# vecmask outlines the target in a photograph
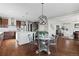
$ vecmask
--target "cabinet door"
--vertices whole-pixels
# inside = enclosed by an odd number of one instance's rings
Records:
[[[2,19],[0,19],[0,28],[2,24]]]
[[[8,19],[2,19],[2,27],[8,27]]]
[[[21,21],[16,21],[16,27],[19,28],[21,27]]]
[[[15,39],[17,37],[15,35],[17,34],[14,32],[4,32],[4,39]]]

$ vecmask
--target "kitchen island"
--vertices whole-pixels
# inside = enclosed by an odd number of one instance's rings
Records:
[[[17,44],[21,45],[29,43],[34,40],[36,39],[34,39],[35,35],[35,32],[31,32],[23,31],[18,31],[17,30],[16,35]]]

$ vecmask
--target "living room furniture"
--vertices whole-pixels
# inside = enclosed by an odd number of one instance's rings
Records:
[[[72,34],[74,34],[74,39],[79,40],[79,31],[76,31]]]

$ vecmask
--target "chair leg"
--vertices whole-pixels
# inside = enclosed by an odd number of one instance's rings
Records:
[[[48,51],[48,55],[52,54],[50,53],[52,52]]]

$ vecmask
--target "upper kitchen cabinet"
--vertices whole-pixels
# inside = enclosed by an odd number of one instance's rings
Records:
[[[19,28],[21,27],[21,21],[16,21],[16,27]]]
[[[7,27],[8,27],[8,19],[2,18],[0,18],[0,27],[4,28]]]
[[[2,27],[8,27],[8,19],[4,19],[3,17],[2,22]]]

